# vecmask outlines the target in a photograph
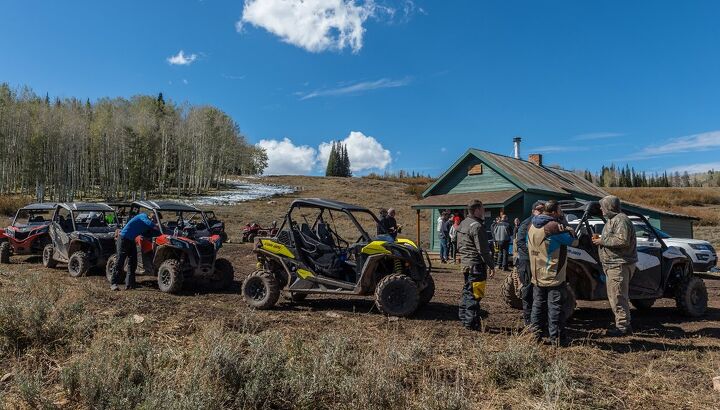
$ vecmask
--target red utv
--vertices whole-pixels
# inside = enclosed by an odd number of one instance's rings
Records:
[[[242,242],[253,242],[256,237],[273,237],[278,234],[277,222],[273,221],[270,228],[264,228],[260,225],[254,222],[246,225],[243,229],[242,238]]]
[[[217,253],[223,242],[221,236],[212,232],[204,213],[196,207],[184,203],[171,201],[136,201],[131,204],[128,219],[142,212],[158,222],[161,229],[160,235],[151,238],[140,235],[136,240],[138,251],[138,273],[157,275],[159,288],[162,292],[177,293],[181,291],[185,282],[191,279],[198,278],[209,280],[214,289],[225,289],[231,285],[234,277],[233,265],[226,259],[217,257]],[[106,270],[108,280],[112,280],[112,270],[116,262],[116,254],[107,261]]]
[[[51,242],[48,229],[52,216],[55,207],[55,203],[38,203],[28,205],[18,210],[10,226],[0,231],[0,262],[5,264],[10,263],[10,255],[42,255],[44,247]]]

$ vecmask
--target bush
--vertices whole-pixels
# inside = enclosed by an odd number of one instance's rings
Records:
[[[41,280],[40,275],[33,275],[21,280],[18,286],[21,291],[14,291],[4,287],[0,288],[0,355],[20,354],[30,348],[40,348],[51,351],[56,348],[66,346],[75,341],[82,340],[91,335],[94,325],[94,321],[91,315],[86,314],[85,305],[85,299],[69,297],[58,288]]]

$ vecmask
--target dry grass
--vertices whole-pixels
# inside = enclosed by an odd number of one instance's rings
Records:
[[[676,207],[720,205],[720,188],[707,188],[607,188],[609,192],[620,197],[625,200],[639,204],[643,204],[664,209]]]
[[[609,188],[608,191],[626,201],[638,204],[697,217],[701,220],[695,224],[699,226],[720,226],[720,188],[704,187],[706,188]]]

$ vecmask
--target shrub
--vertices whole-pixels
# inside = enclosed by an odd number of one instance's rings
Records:
[[[19,354],[32,347],[40,347],[46,350],[50,350],[67,345],[76,340],[83,339],[92,333],[94,321],[91,315],[86,314],[85,305],[85,300],[68,297],[57,287],[43,281],[39,275],[33,275],[20,280],[18,287],[21,291],[4,288],[0,288],[0,355],[6,355],[14,353]]]

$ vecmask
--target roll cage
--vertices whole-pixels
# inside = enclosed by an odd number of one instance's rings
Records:
[[[312,232],[318,232],[320,224],[324,225],[327,232],[333,239],[336,244],[344,243],[346,249],[351,246],[347,239],[340,237],[332,211],[342,213],[348,217],[361,236],[353,243],[367,242],[371,242],[373,239],[363,226],[358,221],[354,213],[362,213],[371,217],[374,224],[377,226],[379,221],[373,212],[366,208],[334,201],[315,199],[297,200],[292,203],[279,229],[280,232],[287,226],[291,229],[299,231],[303,235],[307,235],[307,232],[303,232],[306,226]],[[301,208],[316,209],[320,211],[314,216],[312,223],[306,218],[310,215],[300,214],[304,221],[299,227],[297,222],[293,217],[294,212]],[[328,225],[328,218],[330,222]]]
[[[561,208],[566,215],[572,212],[582,212],[582,216],[579,218],[577,236],[580,241],[582,236],[587,235],[593,231],[592,227],[589,223],[589,219],[594,218],[601,219],[605,224],[607,221],[603,215],[599,202],[595,201],[559,201]],[[663,250],[667,250],[668,247],[654,226],[648,220],[644,215],[624,208],[622,212],[629,216],[633,216],[641,220],[653,235],[655,240],[660,244]]]

